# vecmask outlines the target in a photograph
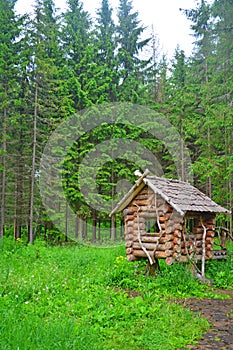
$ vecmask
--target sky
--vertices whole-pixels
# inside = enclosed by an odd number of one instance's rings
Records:
[[[181,8],[186,9],[196,8],[197,4],[197,0],[131,0],[135,11],[138,11],[140,22],[147,28],[147,32],[150,36],[153,27],[159,43],[159,49],[171,59],[177,46],[179,45],[180,49],[184,50],[188,57],[191,53],[193,48],[192,44],[194,40],[192,36],[192,32],[190,28],[191,23],[179,9]],[[92,17],[95,17],[96,10],[101,2],[101,0],[83,0],[84,9],[90,13]],[[16,10],[21,13],[32,11],[31,5],[33,4],[33,0],[18,0],[16,7]],[[66,5],[66,0],[55,0],[55,6],[63,10]],[[110,0],[111,5],[116,12],[118,4],[118,0]]]

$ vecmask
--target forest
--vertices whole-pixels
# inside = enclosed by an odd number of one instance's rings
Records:
[[[210,4],[204,0],[198,1],[194,9],[180,9],[189,20],[193,35],[194,49],[191,57],[186,57],[184,51],[177,47],[171,60],[161,51],[155,30],[149,34],[131,0],[119,0],[116,19],[108,0],[102,0],[94,18],[84,10],[82,0],[67,0],[67,9],[62,13],[57,10],[53,0],[35,0],[32,14],[18,14],[15,10],[16,0],[0,0],[0,106],[1,110],[0,127],[1,160],[0,165],[0,237],[9,236],[18,239],[25,237],[31,244],[39,236],[55,240],[82,239],[94,241],[110,238],[114,240],[122,237],[121,216],[108,218],[113,201],[121,198],[123,185],[135,182],[134,171],[139,168],[143,171],[147,167],[154,169],[153,159],[142,158],[144,149],[154,156],[166,177],[188,180],[184,170],[184,145],[190,157],[190,170],[194,185],[221,205],[233,211],[233,6],[232,0],[215,0]],[[174,161],[174,156],[162,137],[154,137],[145,123],[157,122],[161,117],[182,139],[179,150],[180,168]],[[53,164],[46,157],[50,151],[47,146],[51,139],[51,135],[59,136],[61,140],[71,140],[69,146],[57,143],[56,155],[61,161],[59,167],[61,184],[52,184]],[[119,145],[118,140],[130,140],[128,154],[122,157],[120,151],[110,155]],[[219,217],[218,220],[232,230],[232,218]],[[44,177],[43,198],[48,197],[49,205],[42,198],[39,180]],[[101,145],[102,162],[98,161],[98,145]],[[133,157],[132,143],[135,143],[137,158]],[[75,217],[75,222],[70,225],[70,210]],[[112,122],[106,122],[108,115],[115,115]],[[125,115],[134,116],[129,123]],[[97,182],[93,190],[93,176]],[[96,204],[104,202],[101,208]],[[85,161],[90,153],[90,161]],[[143,114],[143,122],[139,118]]]

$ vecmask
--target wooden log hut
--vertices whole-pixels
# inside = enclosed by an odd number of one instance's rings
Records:
[[[216,203],[189,183],[171,179],[149,176],[148,169],[144,174],[136,173],[140,176],[136,183],[112,211],[110,216],[123,211],[124,218],[125,240],[126,252],[128,260],[131,261],[142,259],[148,259],[151,265],[161,258],[166,260],[167,265],[175,262],[185,262],[189,260],[198,261],[205,259],[217,258],[213,248],[215,231],[214,230],[214,223],[216,214],[221,213],[231,214],[229,211]]]

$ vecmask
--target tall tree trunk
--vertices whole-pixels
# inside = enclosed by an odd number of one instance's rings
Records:
[[[116,238],[116,216],[115,214],[111,216],[111,221],[110,236],[112,240],[115,240]],[[114,206],[114,198],[115,192],[115,188],[116,187],[112,186],[112,210]],[[115,183],[114,170],[112,166],[111,175],[111,183],[113,184]],[[113,157],[112,158],[113,160]]]
[[[96,241],[96,228],[97,224],[96,215],[96,211],[94,208],[93,212],[92,223],[92,237],[91,241],[94,242]]]
[[[17,162],[16,184],[15,199],[15,210],[14,231],[14,235],[15,239],[20,238],[21,238],[21,229],[22,223],[23,209],[22,211],[23,203],[23,170],[24,172],[23,165],[23,142],[22,121],[22,117],[20,120],[20,126],[19,145],[16,163]]]
[[[210,128],[208,124],[207,137],[207,143],[209,159],[208,158],[208,163],[211,164],[211,143]],[[211,199],[212,197],[212,179],[210,175],[208,175],[208,178],[206,180],[206,193]]]
[[[39,88],[38,83],[38,74],[36,74],[35,90],[34,105],[34,110],[33,131],[33,141],[32,160],[31,179],[30,200],[29,224],[29,241],[32,245],[33,244],[34,238],[33,228],[34,210],[34,199],[35,181],[35,177],[36,157],[37,137],[37,124],[38,104],[38,92]]]
[[[3,154],[2,155],[2,179],[1,207],[1,213],[0,232],[0,238],[3,237],[4,233],[5,223],[5,216],[6,196],[6,152],[7,148],[6,141],[6,120],[7,112],[6,107],[4,107],[2,121],[2,150]]]

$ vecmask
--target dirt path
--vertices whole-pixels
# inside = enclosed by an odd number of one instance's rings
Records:
[[[187,345],[187,349],[200,350],[233,350],[233,291],[229,291],[227,292],[221,291],[221,293],[230,295],[232,299],[205,299],[201,300],[194,298],[187,299],[184,301],[182,301],[182,305],[189,308],[194,312],[202,313],[200,314],[209,320],[211,327],[208,333],[203,334],[202,339],[195,345]]]

